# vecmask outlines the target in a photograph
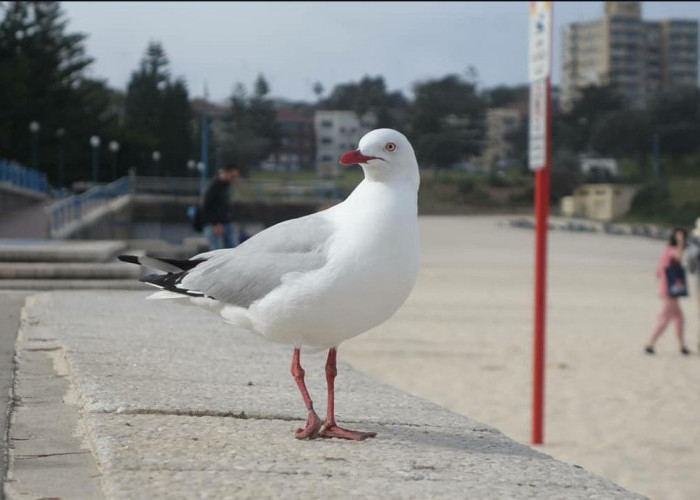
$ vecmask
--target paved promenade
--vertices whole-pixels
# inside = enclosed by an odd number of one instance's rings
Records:
[[[10,498],[429,498],[640,498],[607,480],[516,443],[497,430],[370,379],[345,365],[339,366],[336,403],[339,424],[378,432],[377,438],[361,443],[320,440],[299,442],[292,435],[306,417],[302,403],[289,372],[291,350],[232,329],[207,312],[162,301],[144,301],[145,292],[76,291],[39,293],[28,298],[17,343],[18,370],[14,388],[15,406],[10,430],[11,466],[6,491]],[[301,354],[309,386],[320,414],[325,410],[324,355]]]

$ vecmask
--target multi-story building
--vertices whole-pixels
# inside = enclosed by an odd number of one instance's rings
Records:
[[[307,109],[284,106],[279,106],[276,111],[276,118],[279,125],[280,137],[279,147],[262,164],[263,169],[286,171],[297,171],[301,169],[314,169],[314,148],[315,144],[313,112]]]
[[[376,117],[370,112],[359,118],[354,111],[336,110],[318,110],[315,114],[316,150],[316,166],[319,176],[323,177],[334,176],[338,174],[337,164],[340,157],[346,151],[357,148],[359,141],[364,134],[376,127]]]
[[[563,30],[561,92],[561,105],[564,110],[570,109],[583,87],[594,85],[615,85],[631,106],[639,108],[645,107],[657,93],[685,86],[698,86],[698,20],[676,20],[646,21],[641,18],[641,2],[605,2],[605,17],[595,20],[568,24]]]
[[[518,109],[514,106],[513,108],[492,108],[486,111],[486,143],[483,155],[483,165],[487,171],[491,172],[501,169],[510,167],[514,163],[513,154],[513,147],[509,136],[519,128],[522,122],[523,116],[522,111]]]

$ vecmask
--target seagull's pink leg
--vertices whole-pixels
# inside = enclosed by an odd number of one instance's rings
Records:
[[[336,438],[360,441],[368,438],[375,437],[377,433],[371,432],[362,432],[349,430],[338,427],[335,421],[334,412],[334,380],[337,374],[336,359],[337,350],[334,347],[329,350],[326,366],[326,375],[328,391],[328,397],[327,416],[319,435],[324,438]]]
[[[295,436],[298,439],[312,439],[317,437],[322,424],[322,422],[314,410],[312,401],[305,385],[304,378],[305,373],[300,364],[300,349],[295,347],[291,368],[291,373],[301,393],[308,412],[307,422],[304,429],[297,429]]]

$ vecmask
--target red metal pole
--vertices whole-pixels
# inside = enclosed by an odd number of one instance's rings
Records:
[[[547,238],[548,226],[550,180],[551,148],[551,78],[547,77],[545,94],[547,114],[546,119],[546,163],[544,167],[536,171],[535,178],[535,265],[534,288],[535,295],[534,312],[534,333],[533,396],[532,444],[543,444],[544,430],[545,349],[546,303]]]

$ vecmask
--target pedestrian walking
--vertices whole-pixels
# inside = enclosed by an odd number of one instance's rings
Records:
[[[645,347],[645,352],[649,354],[655,354],[654,346],[659,337],[663,334],[669,322],[673,322],[680,348],[680,352],[684,355],[688,355],[689,351],[686,346],[684,338],[684,317],[678,301],[678,297],[687,296],[687,288],[684,269],[682,265],[684,251],[687,239],[687,232],[681,228],[675,228],[672,232],[668,244],[664,249],[659,259],[656,272],[658,284],[658,293],[663,302],[662,309],[658,316],[657,323]]]

